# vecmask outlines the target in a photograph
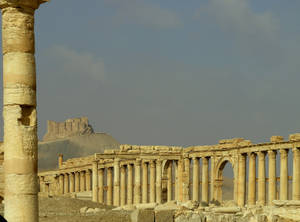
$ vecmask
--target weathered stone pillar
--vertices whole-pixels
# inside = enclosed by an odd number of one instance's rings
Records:
[[[210,158],[211,167],[210,172],[211,172],[210,177],[210,187],[211,201],[213,201],[216,195],[215,194],[215,173],[214,175],[215,166],[214,159],[215,159],[213,156],[211,157]]]
[[[259,159],[258,166],[259,164],[258,173],[258,204],[263,205],[265,205],[266,201],[266,179],[265,172],[266,174],[265,165],[265,153],[263,152],[259,152],[258,155],[258,161]]]
[[[92,166],[92,201],[94,202],[98,202],[98,161],[93,161]]]
[[[120,192],[120,202],[121,206],[124,206],[126,203],[126,168],[123,164],[121,167],[121,176],[120,189],[121,187]]]
[[[156,193],[155,186],[156,180],[155,182],[156,174],[156,166],[155,161],[151,160],[150,163],[150,202],[153,203],[155,202],[155,197]]]
[[[202,202],[208,204],[209,199],[209,195],[208,191],[209,187],[209,174],[208,161],[209,161],[207,157],[203,157],[202,160]]]
[[[174,190],[175,196],[175,200],[179,200],[178,197],[179,188],[178,183],[179,179],[178,181],[178,161],[175,161],[175,170],[174,168],[175,179]]]
[[[58,163],[58,167],[61,168],[63,163],[63,154],[59,154]]]
[[[249,170],[248,187],[248,205],[255,205],[256,203],[256,154],[254,153],[250,153],[248,154],[249,162]]]
[[[114,198],[113,205],[115,206],[119,206],[120,204],[120,159],[116,158],[114,161],[114,190],[113,194]]]
[[[246,156],[244,154],[240,154],[239,157],[239,163],[238,186],[238,204],[239,206],[243,206],[245,205],[246,183]]]
[[[196,157],[194,157],[193,160],[193,201],[199,201],[199,159]]]
[[[65,175],[61,174],[59,176],[59,192],[60,194],[64,194],[64,176]]]
[[[158,159],[156,161],[156,202],[158,203],[162,203],[162,160]]]
[[[34,11],[45,1],[39,0],[21,1],[1,0],[0,7],[2,11],[2,40],[3,62],[3,110],[4,132],[4,194],[5,198],[4,213],[6,220],[10,222],[31,222],[38,221],[38,187],[37,164],[38,152],[37,145],[38,141],[37,134],[36,90],[35,48],[34,33]]]
[[[98,195],[98,202],[100,203],[104,203],[104,170],[102,167],[100,170],[99,168],[98,174],[99,178],[98,179],[99,186]]]
[[[75,190],[76,194],[78,192],[80,192],[80,173],[79,172],[75,172]]]
[[[75,186],[74,173],[71,172],[69,175],[70,187],[70,191],[72,194],[75,190]]]
[[[113,184],[112,169],[114,169],[110,167],[108,168],[107,169],[107,205],[112,205],[113,203],[112,196],[113,198]]]
[[[142,160],[138,159],[135,162],[135,176],[134,193],[134,202],[135,204],[139,204],[141,201],[141,180],[140,173],[141,161]]]
[[[185,157],[184,160],[184,164],[183,181],[183,200],[186,201],[190,199],[189,196],[189,192],[190,194],[189,190],[190,174],[190,159],[187,157]]]
[[[300,200],[300,150],[298,148],[294,148],[293,151],[293,200]]]
[[[86,184],[85,175],[85,171],[81,171],[80,174],[80,192],[84,192],[86,189]]]
[[[143,177],[142,184],[143,182],[142,187],[142,203],[147,203],[148,199],[147,201],[148,193],[148,164],[144,162],[143,161],[142,168],[142,175]]]
[[[184,164],[182,159],[179,159],[178,162],[178,168],[177,166],[178,172],[178,187],[177,185],[178,189],[178,200],[182,202],[183,200],[183,173],[184,169],[183,164]]]
[[[127,166],[128,170],[128,176],[127,180],[128,185],[127,190],[127,204],[133,204],[133,168],[132,164],[128,164]]]
[[[269,187],[268,192],[269,190],[268,201],[269,205],[272,205],[272,201],[276,199],[276,189],[277,185],[276,178],[276,151],[272,150],[270,150],[268,151],[269,163]]]
[[[86,171],[86,191],[91,191],[91,170],[89,169],[87,170]]]
[[[288,198],[288,150],[284,149],[281,149],[280,152],[280,200],[287,200]]]
[[[65,173],[64,176],[64,191],[65,195],[67,193],[69,193],[69,177],[68,173]]]
[[[168,166],[167,171],[167,200],[169,203],[172,199],[172,165],[173,165],[172,161],[171,161]]]

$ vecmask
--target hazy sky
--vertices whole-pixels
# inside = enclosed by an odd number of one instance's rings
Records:
[[[53,0],[49,3],[42,5],[36,13],[36,34],[39,135],[45,134],[47,119],[59,121],[72,117],[87,116],[96,131],[107,132],[122,143],[135,144],[195,145],[217,143],[221,138],[243,137],[256,142],[268,141],[270,136],[278,134],[287,138],[289,133],[300,132],[300,74],[300,0],[188,0],[87,0]]]

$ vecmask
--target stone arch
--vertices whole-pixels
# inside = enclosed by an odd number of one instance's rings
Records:
[[[223,192],[222,193],[223,183],[223,171],[225,167],[228,163],[231,164],[233,170],[233,180],[235,180],[234,178],[237,178],[237,168],[236,170],[237,165],[235,159],[231,156],[226,156],[222,157],[217,161],[215,169],[214,188],[214,199],[217,203],[221,203],[223,198],[222,196]],[[234,185],[233,190],[233,194],[235,194],[236,190],[235,182],[233,182]],[[234,197],[236,196],[234,195],[233,195]]]

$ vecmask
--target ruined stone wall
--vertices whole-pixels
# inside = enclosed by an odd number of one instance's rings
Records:
[[[89,125],[88,118],[86,117],[81,117],[79,118],[75,118],[67,119],[66,121],[62,122],[57,122],[49,120],[47,122],[47,133],[43,136],[43,141],[49,141],[57,139],[61,139],[72,136],[81,135],[88,135],[94,133],[93,129],[91,125]]]

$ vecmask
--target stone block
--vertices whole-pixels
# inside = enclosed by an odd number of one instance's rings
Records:
[[[174,222],[174,210],[161,210],[159,211],[155,211],[155,222]]]
[[[299,141],[300,139],[300,133],[295,133],[297,134],[290,134],[289,136],[289,140],[292,141]]]
[[[281,136],[278,136],[274,135],[276,136],[271,136],[270,138],[270,142],[274,143],[279,142],[285,141],[283,140],[285,139]]]
[[[137,210],[139,209],[135,210],[130,214],[131,222],[154,222],[154,211],[152,210]]]

